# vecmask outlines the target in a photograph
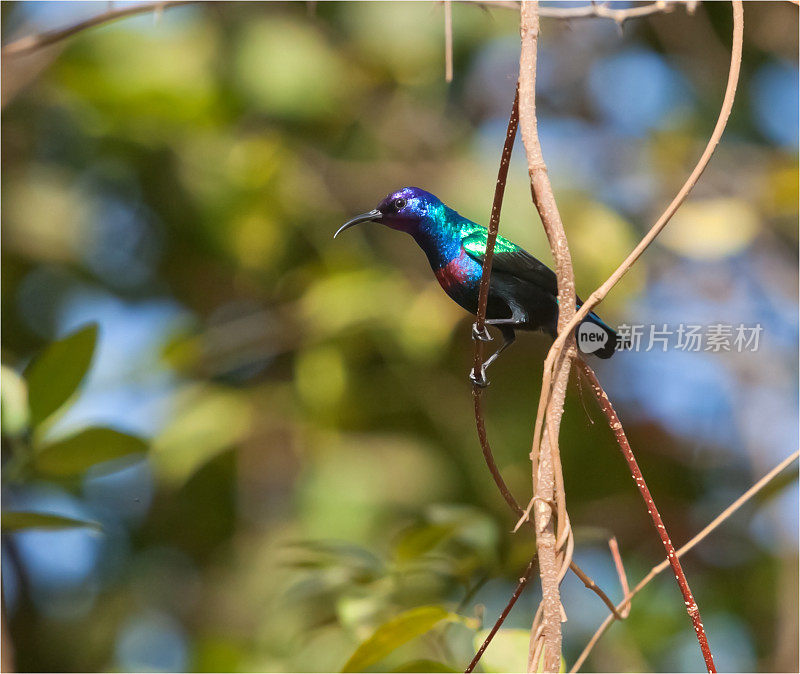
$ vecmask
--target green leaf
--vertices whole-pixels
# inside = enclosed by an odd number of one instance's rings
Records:
[[[40,473],[55,477],[71,477],[78,476],[96,464],[144,452],[147,448],[145,441],[138,437],[107,428],[97,427],[87,429],[69,437],[45,446],[38,450],[34,458],[34,467]]]
[[[401,535],[395,547],[395,555],[399,561],[412,561],[429,552],[453,534],[457,526],[454,522],[446,524],[430,524],[412,528]]]
[[[84,527],[100,530],[100,525],[96,522],[83,520],[47,513],[16,511],[3,511],[1,520],[2,532],[7,533],[32,529],[56,529]]]
[[[29,416],[27,387],[25,381],[12,369],[4,365],[0,369],[1,374],[0,385],[0,405],[2,420],[2,430],[6,435],[14,437],[21,435],[28,426]]]
[[[36,358],[32,362],[25,372],[25,377],[28,383],[28,393],[31,415],[31,424],[35,427],[59,409],[75,392],[89,369],[95,348],[98,328],[97,324],[93,323],[60,340],[52,343]]]
[[[174,409],[169,424],[154,438],[150,452],[150,458],[158,480],[177,489],[212,459],[242,440],[250,432],[253,415],[249,398],[242,392],[215,386],[189,385],[174,398]]]
[[[439,606],[425,606],[415,608],[404,612],[378,627],[374,633],[368,639],[361,643],[341,670],[343,672],[362,672],[366,668],[388,655],[396,649],[414,638],[427,632],[443,620],[458,617]]]
[[[429,672],[433,673],[444,672],[457,672],[461,671],[437,661],[426,659],[420,659],[405,663],[393,669],[392,672]]]

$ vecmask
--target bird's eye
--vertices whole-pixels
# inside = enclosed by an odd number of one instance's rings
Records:
[[[400,211],[404,208],[406,204],[406,200],[402,198],[398,198],[394,200],[393,204],[396,211]]]

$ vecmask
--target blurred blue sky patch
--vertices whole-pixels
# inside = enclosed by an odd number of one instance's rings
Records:
[[[797,65],[784,62],[772,61],[760,67],[753,78],[750,102],[755,124],[761,133],[770,141],[793,151],[797,149],[800,133],[798,123],[798,100],[800,96],[799,74]]]
[[[640,136],[652,129],[664,127],[682,107],[690,101],[690,91],[687,81],[664,58],[654,52],[634,47],[597,61],[592,65],[589,77],[589,91],[592,103],[597,112],[619,132],[631,136]]]

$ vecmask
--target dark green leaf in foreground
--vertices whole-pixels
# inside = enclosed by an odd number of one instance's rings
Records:
[[[445,609],[439,606],[426,606],[415,608],[404,612],[380,626],[368,639],[361,643],[342,669],[342,672],[360,672],[389,654],[412,639],[429,631],[441,621],[447,618],[456,617]]]
[[[32,529],[58,529],[84,527],[95,529],[101,529],[97,523],[48,513],[43,513],[16,511],[2,512],[2,532],[7,533]]]
[[[60,408],[75,392],[90,367],[97,339],[97,324],[91,324],[62,339],[52,343],[36,358],[32,362],[25,372],[25,377],[28,383],[28,394],[31,416],[31,424],[35,427]]]
[[[123,433],[109,428],[96,427],[87,429],[67,438],[45,446],[37,451],[34,461],[34,466],[39,473],[55,477],[71,477],[78,476],[94,465],[144,452],[148,447],[141,438]]]

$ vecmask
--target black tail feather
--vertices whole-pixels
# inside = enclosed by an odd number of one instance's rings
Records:
[[[611,358],[616,350],[622,346],[618,342],[617,332],[606,324],[595,314],[591,312],[576,329],[576,338],[579,350],[583,353],[594,355],[602,359]]]

